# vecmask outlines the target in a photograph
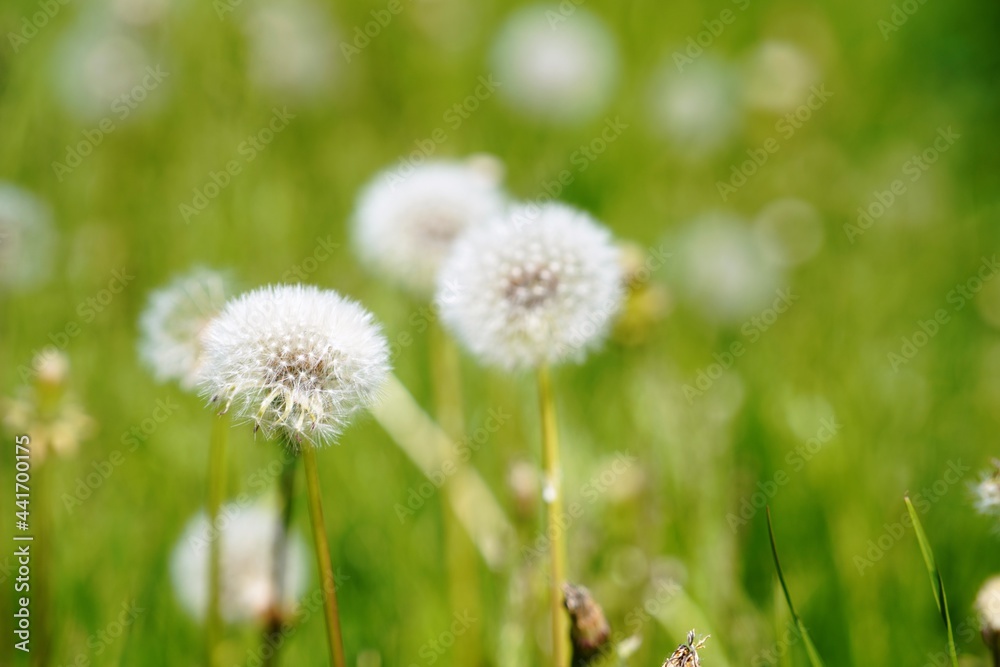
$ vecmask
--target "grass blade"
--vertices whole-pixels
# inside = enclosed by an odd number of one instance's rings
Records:
[[[766,507],[766,513],[770,542],[777,574],[791,614],[797,629],[803,641],[810,663],[814,667],[824,667],[824,664],[811,640],[804,624],[796,612],[780,565],[769,507]]]
[[[953,630],[947,603],[947,599],[942,578],[936,564],[930,544],[924,531],[918,515],[908,495],[904,499],[904,500],[913,524],[914,529],[930,579],[934,597],[946,629],[949,654],[953,667],[958,667],[958,662]]]

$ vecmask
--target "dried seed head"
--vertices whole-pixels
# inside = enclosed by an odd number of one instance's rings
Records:
[[[696,641],[696,634],[693,628],[688,634],[686,643],[679,645],[672,655],[668,658],[662,667],[700,667],[700,659],[698,651],[704,648],[706,642],[710,635],[707,635]]]
[[[571,621],[570,635],[573,648],[572,667],[584,667],[594,661],[609,648],[611,629],[600,606],[596,602],[587,588],[566,582],[563,586],[565,608],[569,614]]]

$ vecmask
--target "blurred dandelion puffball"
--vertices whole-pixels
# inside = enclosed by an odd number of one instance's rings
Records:
[[[433,293],[437,274],[456,237],[469,228],[498,216],[503,212],[507,200],[500,186],[502,168],[479,159],[465,162],[433,162],[416,167],[405,174],[395,170],[388,170],[378,174],[361,194],[354,214],[352,231],[354,244],[363,261],[374,270],[421,297],[430,297]]]
[[[389,370],[388,344],[372,315],[358,304],[332,291],[304,285],[280,285],[261,288],[231,300],[204,331],[204,366],[199,381],[204,395],[223,402],[225,411],[234,405],[240,417],[252,422],[269,437],[280,434],[293,443],[325,444],[334,441],[354,414],[372,404]]]
[[[624,298],[622,266],[610,233],[585,213],[561,204],[551,203],[540,206],[531,204],[514,207],[506,217],[471,229],[459,239],[439,275],[436,301],[444,323],[454,332],[460,341],[484,363],[512,370],[583,359],[585,351],[601,343]]]
[[[975,600],[975,607],[980,620],[983,637],[990,643],[1000,632],[1000,576],[995,576],[987,580],[980,589]]]
[[[735,323],[759,312],[774,301],[783,274],[768,258],[751,230],[742,220],[723,214],[709,214],[690,223],[679,235],[675,243],[676,249],[674,266],[678,289],[694,307],[710,320],[726,323]]]
[[[166,286],[151,293],[139,321],[140,338],[139,355],[159,383],[176,379],[184,389],[193,389],[197,382],[202,360],[202,335],[209,321],[223,309],[229,292],[228,281],[222,273],[204,268],[197,268],[188,273],[177,277]]]
[[[82,120],[108,119],[116,123],[126,120],[138,107],[150,104],[147,99],[169,74],[154,64],[147,50],[129,31],[107,17],[85,14],[79,25],[63,38],[53,62],[57,91],[65,108]]]
[[[983,474],[978,482],[972,486],[975,506],[978,512],[985,514],[995,514],[1000,512],[1000,467]]]
[[[755,219],[754,231],[768,259],[782,266],[792,266],[800,264],[812,258],[819,250],[823,244],[824,236],[821,217],[815,208],[809,202],[794,198],[781,198],[770,203],[761,210]]]
[[[305,547],[299,535],[293,531],[288,537],[284,559],[281,599],[279,601],[274,579],[275,538],[282,520],[277,511],[265,505],[245,507],[234,503],[222,507],[217,519],[218,535],[212,530],[206,515],[202,512],[191,519],[174,548],[171,559],[171,577],[176,596],[183,608],[195,619],[202,620],[206,615],[209,593],[209,545],[212,538],[219,539],[220,587],[219,601],[221,615],[229,623],[259,620],[276,612],[282,616],[292,613],[308,582]]]
[[[52,264],[52,254],[55,236],[48,207],[31,193],[13,184],[0,181],[0,290],[7,289],[17,290],[32,287],[42,283],[49,277]]]
[[[306,99],[321,95],[331,87],[336,73],[334,65],[336,61],[334,32],[324,6],[310,2],[299,0],[291,3],[257,3],[248,14],[244,26],[249,48],[249,77],[254,84],[264,91]]]
[[[781,41],[769,40],[760,44],[749,57],[746,66],[744,82],[744,99],[749,107],[778,113],[790,111],[806,102],[810,87],[819,82],[820,74],[819,68],[811,58],[794,44]]]
[[[664,66],[660,74],[654,78],[650,94],[649,116],[655,131],[665,137],[679,153],[690,159],[699,159],[710,155],[725,147],[741,128],[743,119],[740,107],[738,79],[730,67],[707,58],[703,58],[679,72],[672,63]]]
[[[609,102],[618,80],[619,62],[615,40],[603,21],[584,9],[563,5],[534,5],[518,10],[509,17],[500,29],[492,49],[491,62],[498,80],[502,83],[499,92],[508,105],[524,114],[552,121],[572,122],[588,120],[601,111]]]

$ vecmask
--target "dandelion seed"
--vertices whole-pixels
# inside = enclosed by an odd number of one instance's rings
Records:
[[[55,237],[48,208],[31,193],[13,184],[0,181],[0,288],[22,290],[44,283],[51,271],[53,248]]]
[[[513,209],[507,217],[470,230],[457,241],[439,276],[437,302],[444,322],[474,355],[486,363],[508,369],[529,368],[582,358],[585,352],[601,343],[624,298],[621,262],[609,232],[585,213],[558,203],[541,206],[527,205]]]
[[[221,311],[229,294],[228,278],[220,272],[202,268],[197,268],[186,274],[178,277],[166,286],[151,293],[139,322],[140,337],[139,350],[140,356],[160,383],[176,379],[185,390],[195,388],[201,367],[203,350],[202,336],[209,321]]]
[[[615,41],[606,25],[593,14],[577,6],[570,15],[563,15],[560,6],[535,5],[518,10],[507,19],[496,38],[492,53],[492,63],[498,80],[502,83],[499,92],[510,106],[525,114],[552,121],[573,122],[585,121],[600,113],[610,100],[618,80],[619,62]]]
[[[220,539],[220,614],[228,622],[260,621],[273,616],[286,617],[291,614],[303,593],[307,579],[306,546],[295,531],[288,535],[282,573],[280,600],[274,576],[275,537],[281,525],[278,512],[265,505],[247,507],[231,504],[222,508],[217,530],[213,530],[205,514],[200,513],[190,520],[173,551],[171,561],[171,574],[175,593],[182,607],[195,619],[202,620],[206,616],[209,594],[209,540]]]
[[[505,206],[505,197],[500,187],[503,166],[480,156],[466,162],[436,162],[423,165],[404,176],[392,170],[378,174],[360,197],[353,223],[354,243],[362,259],[376,271],[421,296],[431,296],[438,271],[456,238],[470,227],[484,223],[502,214]]]
[[[334,441],[354,414],[372,404],[389,370],[388,345],[372,315],[362,307],[332,291],[301,285],[290,286],[280,285],[257,289],[231,301],[204,331],[204,365],[199,382],[206,397],[217,396],[224,412],[232,406],[240,417],[252,422],[270,438],[279,432],[292,441],[322,444]]]

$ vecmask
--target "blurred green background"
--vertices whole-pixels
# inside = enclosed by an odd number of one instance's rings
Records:
[[[72,364],[71,390],[98,427],[75,455],[44,462],[53,529],[48,584],[54,610],[50,665],[200,665],[203,632],[176,604],[168,574],[170,552],[188,518],[202,505],[211,413],[200,398],[154,381],[138,361],[136,322],[149,292],[195,264],[228,269],[244,289],[285,280],[325,243],[338,246],[305,280],[358,298],[378,316],[391,340],[408,331],[415,341],[393,358],[398,375],[424,407],[432,408],[428,335],[409,318],[424,305],[363,270],[351,249],[347,224],[359,187],[440,132],[433,159],[489,152],[504,162],[511,195],[532,200],[569,169],[561,199],[592,212],[624,240],[671,254],[650,280],[664,293],[661,316],[642,323],[642,340],[612,341],[582,365],[555,374],[568,494],[586,508],[570,528],[570,575],[593,590],[616,631],[644,638],[628,665],[660,665],[691,627],[713,634],[701,656],[705,665],[806,664],[800,641],[782,644],[790,618],[776,588],[763,511],[743,508],[768,482],[785,479],[768,495],[789,587],[826,664],[932,664],[945,639],[912,530],[884,542],[904,513],[903,495],[930,488],[922,517],[944,575],[964,661],[987,665],[972,619],[975,591],[997,568],[997,520],[976,514],[970,487],[995,453],[1000,399],[1000,279],[958,301],[951,291],[971,280],[998,247],[998,4],[981,2],[860,2],[562,3],[566,23],[597,16],[613,38],[617,64],[610,93],[586,119],[550,119],[525,115],[503,92],[485,94],[459,123],[449,112],[495,71],[494,41],[505,19],[524,3],[406,0],[358,53],[344,53],[387,2],[314,3],[126,0],[59,3],[10,0],[0,10],[0,178],[31,192],[50,207],[55,236],[40,256],[26,250],[4,260],[48,265],[44,281],[0,290],[0,396],[17,396],[34,352],[60,341]],[[346,576],[339,593],[349,656],[365,667],[455,664],[454,652],[425,650],[451,624],[440,493],[404,523],[394,510],[424,478],[378,426],[368,418],[320,456],[333,560]],[[512,464],[539,464],[537,407],[533,378],[487,371],[463,357],[465,416],[471,431],[496,407],[515,415],[472,458],[527,543],[542,526],[538,499],[516,496],[508,481]],[[519,609],[521,555],[515,552],[508,566],[470,580],[483,605],[469,635],[483,642],[486,665],[541,664],[546,630],[541,579]],[[806,256],[782,266],[746,264],[738,251],[760,238],[762,210],[786,197],[807,210]],[[229,492],[249,490],[249,476],[279,456],[273,447],[241,427],[232,432]],[[725,72],[715,94],[683,100],[673,116],[656,106],[675,75],[697,76]],[[316,614],[288,640],[285,664],[324,664],[324,628]],[[72,512],[60,497],[118,450],[125,461]],[[12,563],[4,546],[0,663],[21,664],[11,648]],[[719,187],[771,137],[780,147],[724,202]],[[704,259],[696,231],[722,214],[734,220],[717,228],[737,253]],[[905,164],[949,128],[960,136],[913,182]],[[131,453],[121,438],[151,415],[160,399],[179,406]],[[0,463],[4,545],[13,528],[13,444]],[[245,664],[259,637],[254,627],[228,630],[225,664]],[[804,104],[813,85],[832,93],[789,138],[777,126]],[[132,109],[108,105],[108,92],[143,81],[148,67],[162,69]],[[197,214],[184,210],[233,159],[242,168]],[[911,359],[892,360],[940,308],[949,316]],[[907,187],[859,236],[858,209],[886,197],[895,178]],[[275,108],[294,117],[259,151],[239,147],[271,122]],[[752,334],[778,288],[798,299],[756,338]],[[754,69],[763,44],[791,44],[806,67],[782,60]],[[592,162],[575,154],[615,121],[626,126]],[[585,486],[627,451],[637,463],[596,492]],[[116,269],[135,278],[93,312],[84,304],[107,288]],[[117,639],[98,639],[132,602],[143,610]],[[794,456],[827,423],[838,428],[808,461]],[[689,69],[674,59],[707,29],[711,36]],[[16,39],[40,11],[53,14],[24,41]],[[954,462],[962,479],[933,488]],[[71,154],[82,142],[94,144],[75,168]],[[790,102],[769,100],[800,78]],[[721,311],[710,300],[721,289],[730,301]],[[735,342],[745,351],[730,363],[722,361]],[[711,34],[724,10],[734,19]],[[295,522],[308,535],[304,511]]]

